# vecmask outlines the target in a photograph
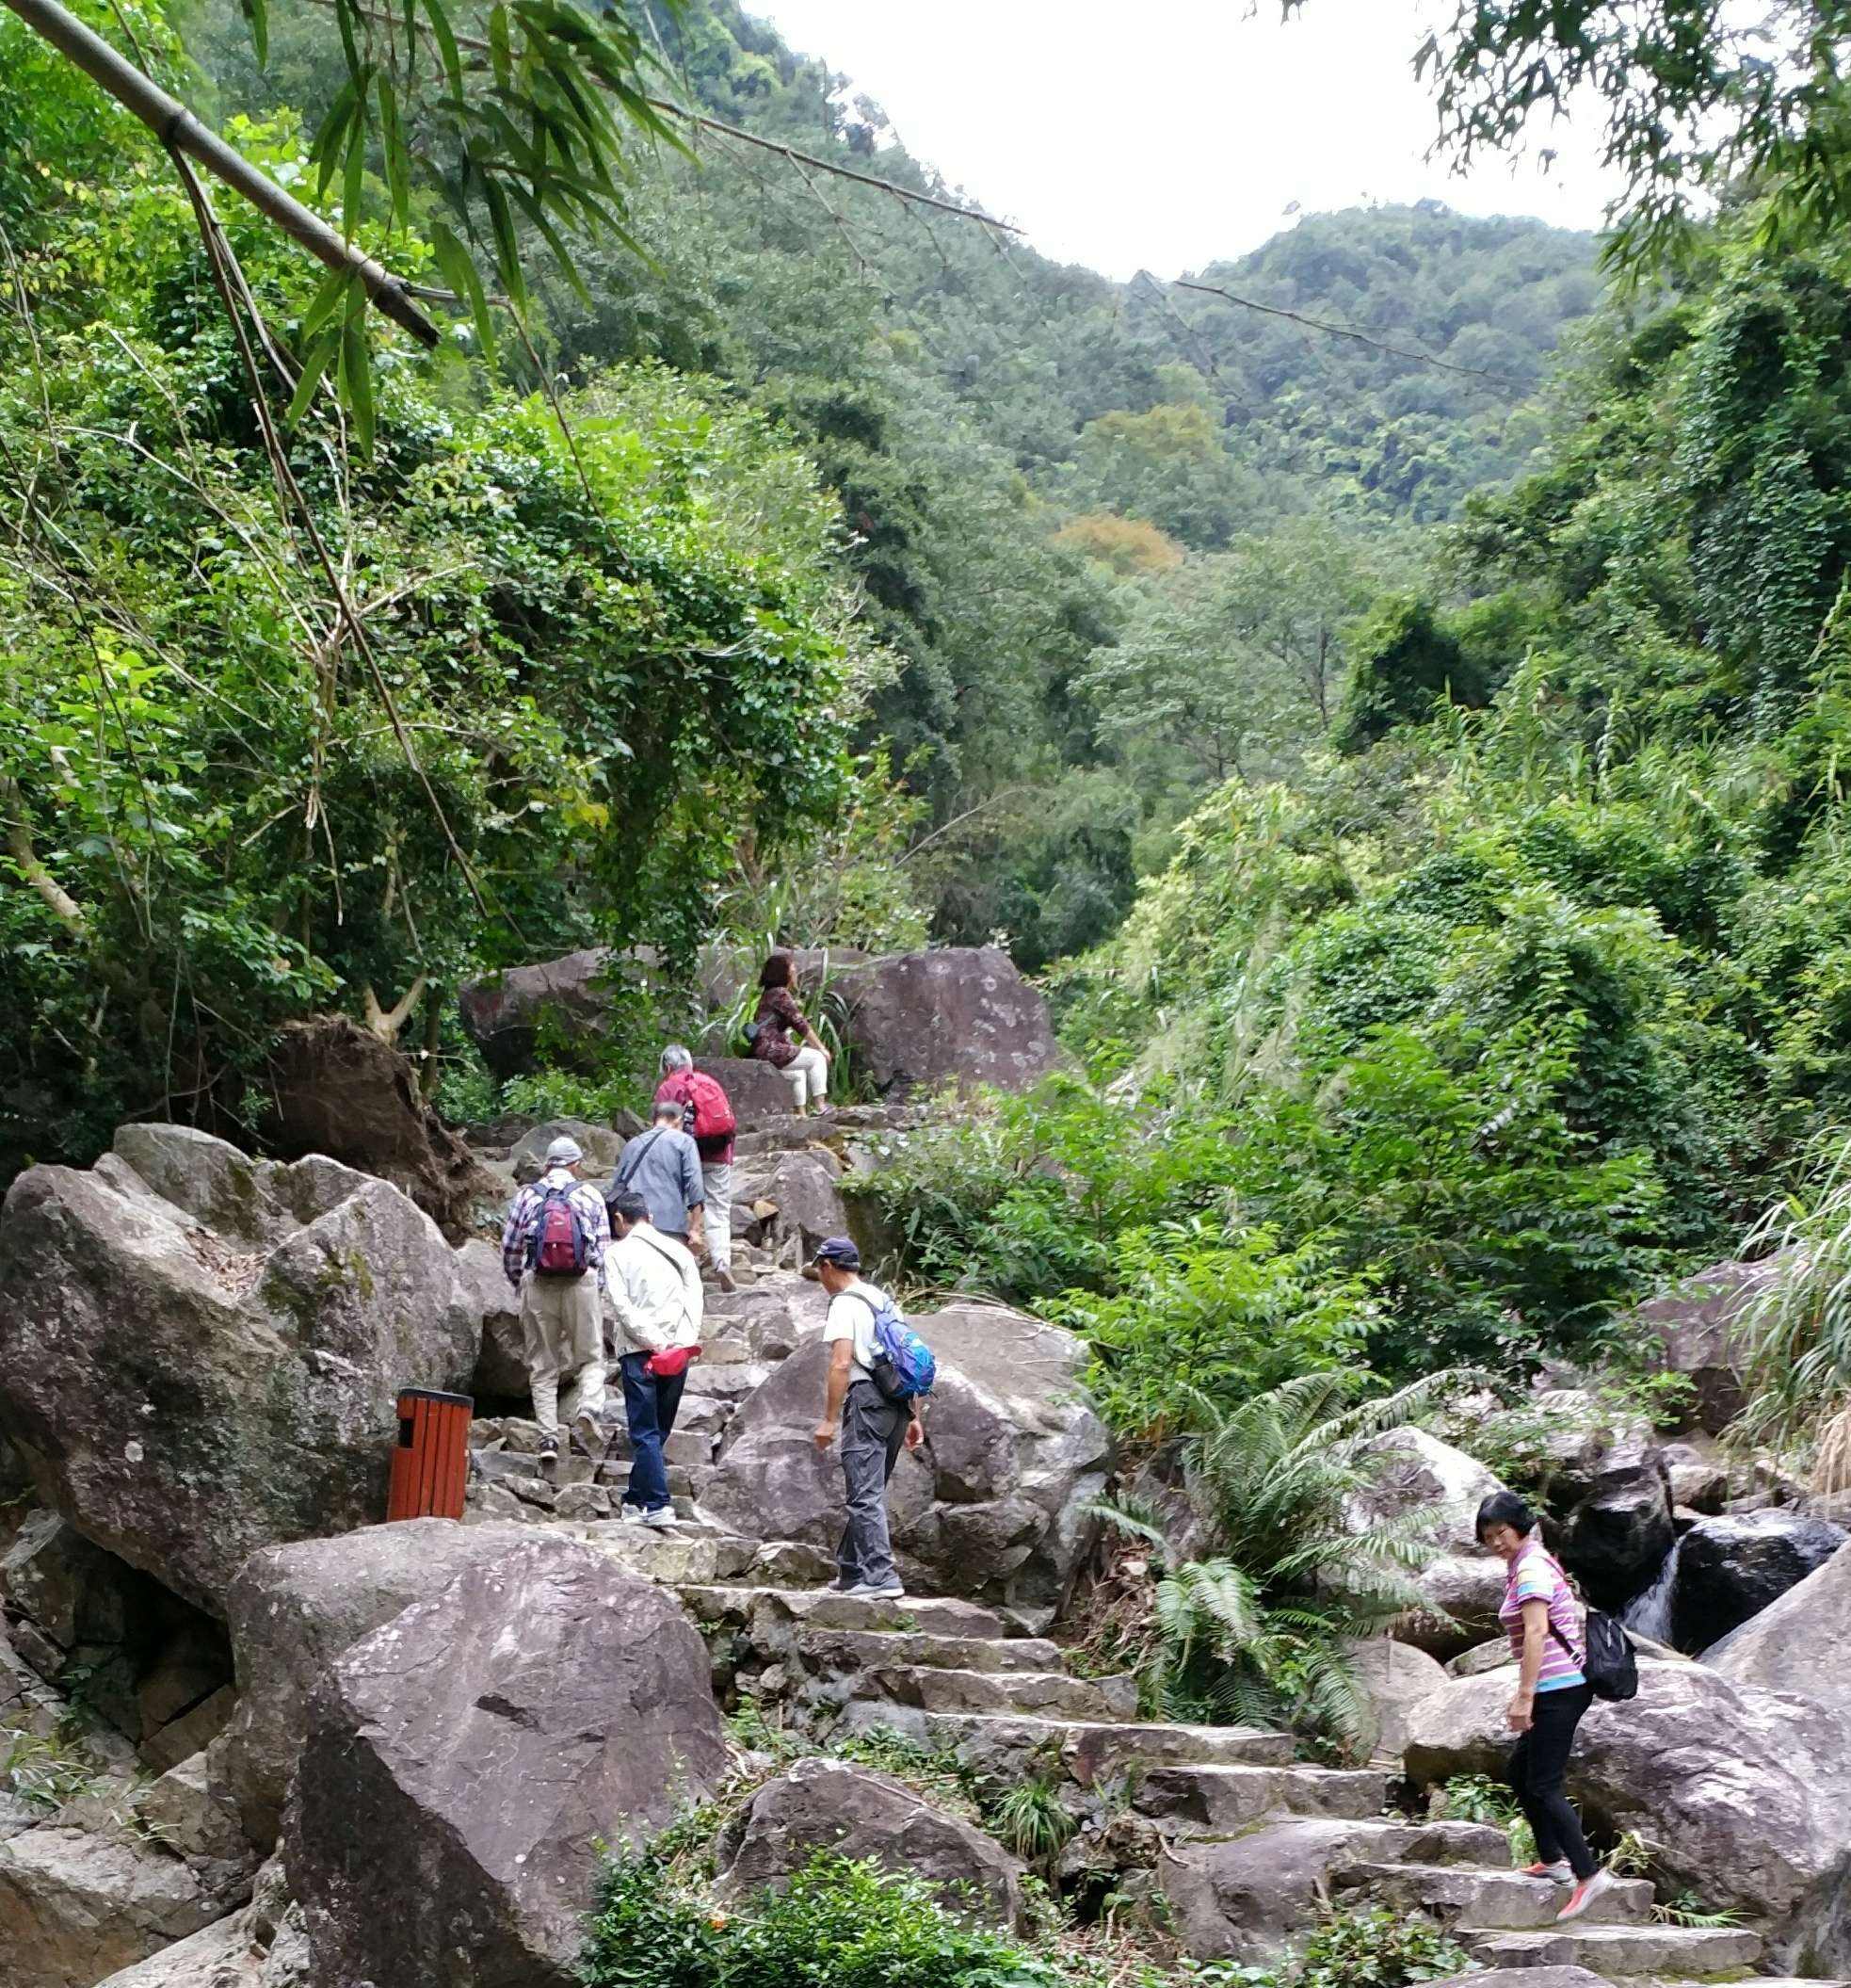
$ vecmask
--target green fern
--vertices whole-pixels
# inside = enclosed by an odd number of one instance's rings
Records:
[[[1301,1375],[1229,1411],[1198,1397],[1201,1428],[1184,1454],[1183,1494],[1199,1530],[1222,1548],[1216,1557],[1164,1566],[1155,1586],[1152,1611],[1156,1632],[1138,1673],[1147,1702],[1170,1717],[1275,1728],[1288,1726],[1347,1752],[1360,1744],[1370,1711],[1343,1651],[1344,1642],[1379,1633],[1422,1599],[1412,1577],[1434,1551],[1415,1537],[1420,1512],[1358,1527],[1355,1501],[1373,1486],[1385,1463],[1376,1439],[1424,1413],[1465,1377],[1438,1374],[1389,1395],[1357,1401],[1358,1379],[1343,1372]],[[1097,1508],[1108,1524],[1167,1556],[1163,1516],[1148,1504],[1128,1500]]]

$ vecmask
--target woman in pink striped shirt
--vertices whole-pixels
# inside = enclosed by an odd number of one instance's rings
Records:
[[[1525,1874],[1572,1885],[1557,1919],[1579,1918],[1614,1880],[1594,1857],[1565,1789],[1566,1770],[1577,1727],[1593,1698],[1585,1672],[1585,1628],[1567,1576],[1537,1536],[1536,1516],[1521,1497],[1504,1490],[1485,1499],[1477,1511],[1476,1529],[1480,1543],[1506,1562],[1505,1595],[1499,1613],[1519,1666],[1518,1683],[1506,1711],[1506,1721],[1518,1737],[1510,1759],[1509,1779],[1535,1835],[1539,1860]]]

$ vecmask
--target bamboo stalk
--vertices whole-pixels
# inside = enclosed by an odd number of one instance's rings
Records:
[[[428,348],[439,344],[439,329],[411,301],[404,282],[344,239],[330,224],[278,186],[56,0],[1,0],[31,29],[61,53],[151,129],[165,145],[184,154],[237,193],[328,267],[358,278],[374,306]]]

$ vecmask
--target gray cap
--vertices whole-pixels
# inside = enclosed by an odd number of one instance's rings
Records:
[[[545,1161],[548,1167],[563,1166],[567,1167],[582,1163],[584,1156],[583,1151],[577,1142],[569,1136],[561,1136],[552,1140],[547,1149]]]

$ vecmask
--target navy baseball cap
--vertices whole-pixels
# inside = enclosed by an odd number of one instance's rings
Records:
[[[826,1238],[818,1248],[813,1260],[818,1264],[827,1263],[839,1268],[859,1269],[861,1261],[860,1252],[853,1240],[844,1235]]]

